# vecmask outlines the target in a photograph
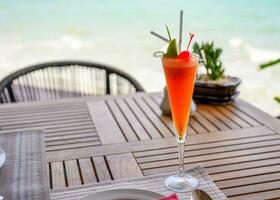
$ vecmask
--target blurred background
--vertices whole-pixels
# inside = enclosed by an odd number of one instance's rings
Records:
[[[136,78],[148,92],[161,91],[165,84],[163,73],[159,59],[153,58],[152,54],[163,47],[165,43],[150,34],[151,29],[166,36],[165,24],[169,25],[173,37],[178,37],[179,10],[184,10],[184,45],[187,41],[189,32],[195,32],[195,41],[214,41],[215,45],[223,49],[222,59],[226,70],[226,74],[242,78],[242,85],[238,88],[241,92],[240,97],[248,101],[263,110],[275,116],[280,114],[280,105],[273,99],[275,95],[280,95],[280,65],[260,71],[259,64],[275,59],[280,58],[280,0],[211,0],[197,1],[175,0],[171,1],[155,0],[143,0],[139,1],[125,0],[118,1],[112,0],[50,0],[46,1],[40,0],[11,0],[0,2],[0,79],[14,71],[28,65],[52,60],[79,59],[109,64],[127,72]]]

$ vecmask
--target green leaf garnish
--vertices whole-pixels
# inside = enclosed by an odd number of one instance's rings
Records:
[[[167,25],[165,25],[168,33],[169,38],[169,42],[171,42],[171,35],[169,29]]]
[[[177,46],[176,39],[172,39],[169,44],[166,52],[164,55],[164,57],[173,58],[177,58],[178,54],[178,50]]]
[[[280,96],[276,96],[274,99],[279,103],[280,103]]]

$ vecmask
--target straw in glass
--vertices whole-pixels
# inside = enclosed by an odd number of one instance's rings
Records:
[[[180,15],[179,30],[179,39],[178,44],[179,52],[181,52],[182,40],[183,25],[183,10],[180,11]]]
[[[153,35],[166,42],[169,43],[169,40],[163,36],[153,31],[149,32]]]

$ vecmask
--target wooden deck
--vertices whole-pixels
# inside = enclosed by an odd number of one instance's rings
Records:
[[[162,172],[177,171],[177,145],[174,137],[175,133],[171,117],[162,116],[159,106],[161,99],[161,94],[150,94],[140,93],[135,95],[122,97],[118,96],[112,96],[73,100],[66,100],[49,103],[29,103],[13,105],[0,105],[0,132],[6,132],[20,130],[44,129],[45,135],[45,143],[47,154],[49,180],[51,189],[62,188],[102,181],[149,175]],[[186,167],[200,164],[205,167],[220,189],[231,199],[280,199],[280,123],[275,119],[241,100],[237,100],[233,105],[221,106],[198,105],[198,109],[195,115],[190,119],[189,134],[185,155],[185,161]]]

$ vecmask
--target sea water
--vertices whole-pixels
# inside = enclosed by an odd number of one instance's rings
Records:
[[[240,97],[271,114],[280,115],[280,105],[273,100],[274,95],[280,95],[280,65],[261,71],[258,64],[280,57],[280,0],[207,0],[199,1],[177,0],[143,0],[139,1],[133,0],[49,0],[11,0],[7,1],[1,0],[0,5],[0,79],[16,70],[28,65],[51,60],[78,59],[104,63],[114,66],[127,72],[136,78],[144,87],[148,91],[161,91],[165,83],[160,60],[152,57],[153,52],[162,48],[167,44],[148,33],[152,30],[166,36],[165,24],[169,25],[172,37],[178,37],[179,10],[184,10],[184,33],[183,47],[187,44],[188,32],[196,33],[194,40],[199,41],[215,41],[216,46],[223,48],[223,53],[222,57],[227,75],[239,76],[243,80],[240,89],[241,93]]]

